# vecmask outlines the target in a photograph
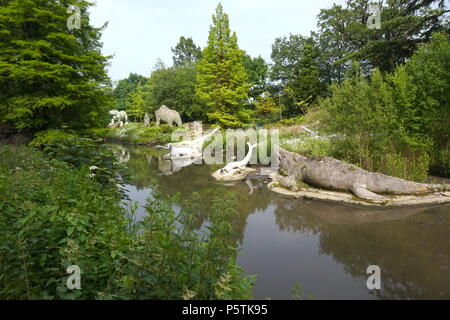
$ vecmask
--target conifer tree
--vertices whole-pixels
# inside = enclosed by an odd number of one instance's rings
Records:
[[[20,129],[28,129],[39,130],[66,124],[72,127],[89,126],[96,125],[103,116],[107,117],[107,110],[110,99],[110,82],[105,69],[109,58],[102,56],[100,37],[102,28],[95,28],[89,25],[89,18],[87,10],[92,4],[82,0],[53,1],[43,0],[11,0],[3,3],[0,10],[0,123],[5,123]],[[80,8],[80,28],[68,28],[68,19]],[[77,8],[72,8],[72,14],[68,8],[74,4]]]
[[[196,95],[200,103],[205,106],[207,115],[209,120],[216,122],[226,127],[241,127],[249,124],[252,120],[252,111],[246,108],[245,105],[248,98],[248,90],[247,77],[243,63],[243,51],[239,49],[235,32],[231,33],[229,26],[229,18],[227,14],[223,12],[223,8],[220,2],[216,9],[216,13],[213,17],[213,24],[210,28],[208,43],[197,66],[197,80]]]

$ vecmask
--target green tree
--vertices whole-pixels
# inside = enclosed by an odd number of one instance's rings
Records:
[[[286,106],[285,113],[288,116],[294,116],[300,113],[305,113],[308,105],[316,102],[317,98],[324,95],[327,84],[323,76],[322,59],[318,45],[313,34],[309,37],[305,37],[291,34],[289,37],[277,38],[272,46],[272,59],[274,62],[271,72],[271,79],[277,84],[273,91],[277,92],[280,97],[281,103]]]
[[[404,95],[410,99],[411,111],[408,117],[408,127],[410,132],[415,135],[421,135],[430,139],[433,143],[433,152],[430,154],[432,158],[432,169],[436,173],[450,178],[450,76],[449,72],[450,68],[450,39],[449,34],[437,33],[432,36],[430,43],[421,45],[405,66],[406,72],[410,77],[410,81],[416,88],[415,93],[410,90],[406,91]],[[400,92],[399,89],[395,92]]]
[[[201,48],[198,46],[196,46],[192,38],[186,38],[182,36],[179,41],[175,48],[171,48],[173,55],[173,64],[175,67],[182,66],[186,64],[194,64],[200,59],[201,55]]]
[[[348,0],[345,7],[335,4],[331,8],[320,10],[318,25],[321,33],[328,43],[325,54],[334,56],[334,61],[339,64],[344,61],[355,60],[360,61],[367,72],[376,67],[383,71],[393,71],[396,65],[403,62],[413,54],[418,44],[428,42],[433,32],[446,30],[450,31],[445,22],[445,14],[449,12],[444,0],[391,0],[378,2],[367,0]],[[368,11],[370,3],[376,3],[381,12],[381,29],[368,29],[367,20],[370,15]]]
[[[207,117],[202,109],[198,105],[195,94],[196,76],[196,69],[194,65],[190,64],[186,64],[178,67],[162,68],[153,71],[145,86],[141,86],[133,95],[131,105],[133,110],[140,116],[147,112],[152,113],[162,105],[165,105],[170,108],[178,111],[184,120],[203,120]]]
[[[107,108],[111,101],[110,82],[105,69],[109,58],[101,55],[101,32],[106,25],[100,28],[95,28],[90,25],[88,11],[91,3],[79,0],[63,1],[29,0],[2,1],[0,8],[0,99],[0,122],[9,124],[20,129],[42,129],[50,127],[57,127],[64,124],[77,127],[98,125],[107,115]],[[77,5],[81,11],[81,28],[69,30],[66,24],[70,15],[66,12],[69,5]]]
[[[268,92],[264,92],[264,93],[257,97],[255,101],[255,107],[257,116],[261,122],[266,123],[274,122],[280,119],[282,110],[278,105],[273,97]]]
[[[216,9],[216,13],[213,17],[213,24],[210,29],[207,47],[203,51],[202,56],[197,65],[198,74],[197,81],[196,95],[200,103],[205,106],[209,120],[216,122],[226,127],[241,127],[249,124],[252,120],[252,110],[244,107],[248,99],[248,90],[247,77],[243,63],[243,51],[238,48],[237,41],[237,37],[235,32],[231,33],[229,26],[229,18],[227,14],[223,12],[223,8],[220,2]]]
[[[130,73],[129,77],[125,79],[120,80],[117,85],[113,91],[113,94],[115,98],[115,108],[119,110],[125,110],[129,109],[131,97],[134,92],[136,91],[139,86],[145,85],[147,78],[141,75]]]
[[[243,59],[244,67],[247,74],[248,79],[250,87],[249,96],[253,98],[257,98],[260,95],[265,91],[267,86],[268,70],[269,69],[268,65],[265,61],[261,56],[254,58],[247,54],[244,54]]]

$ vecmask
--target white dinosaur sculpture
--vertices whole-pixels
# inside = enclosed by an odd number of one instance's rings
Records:
[[[258,145],[256,144],[253,145],[248,142],[247,143],[248,147],[249,145],[249,150],[246,156],[242,160],[234,162],[228,163],[225,167],[220,170],[221,175],[229,175],[233,174],[236,170],[245,168],[248,163],[249,162],[252,155],[253,149]]]
[[[123,122],[123,124],[128,124],[128,117],[126,112],[124,111],[110,110],[109,113],[112,117],[110,125],[111,126],[117,123]]]
[[[205,139],[211,136],[221,128],[219,127],[213,130],[209,133],[198,138],[191,140],[186,140],[179,142],[174,143],[170,143],[165,146],[158,145],[156,148],[162,148],[170,150],[170,152],[164,156],[166,159],[181,158],[198,158],[202,157],[202,147]]]
[[[205,140],[216,133],[220,128],[221,127],[218,127],[213,130],[207,134],[201,136],[195,139],[191,140],[186,140],[175,143],[170,144],[167,146],[185,146],[198,149],[201,150],[204,142]]]

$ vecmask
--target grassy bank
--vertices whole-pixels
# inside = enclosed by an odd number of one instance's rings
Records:
[[[166,124],[162,124],[158,127],[153,125],[144,127],[142,123],[132,123],[120,128],[99,128],[86,130],[82,133],[94,138],[99,138],[112,140],[125,143],[136,144],[143,144],[147,145],[164,144],[170,142],[172,133],[177,127],[171,127]]]
[[[123,207],[116,180],[108,167],[109,157],[102,163],[95,159],[98,166],[94,171],[89,168],[92,152],[81,151],[89,141],[78,143],[74,140],[58,147],[47,146],[47,154],[30,147],[17,145],[0,145],[0,252],[0,299],[216,299],[228,299],[251,298],[252,278],[247,276],[235,263],[236,243],[230,240],[231,221],[236,212],[236,203],[232,195],[214,199],[213,219],[209,235],[202,239],[194,232],[185,228],[185,223],[195,211],[195,206],[187,202],[179,214],[172,211],[170,203],[153,199],[148,202],[146,209],[149,214],[142,222],[134,223],[132,218],[133,206]],[[78,265],[81,271],[81,290],[70,290],[65,286],[69,276],[66,272],[67,266]],[[60,150],[73,150],[69,154]]]

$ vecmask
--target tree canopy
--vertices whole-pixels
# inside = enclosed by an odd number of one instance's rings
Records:
[[[78,127],[96,126],[107,115],[106,108],[110,101],[110,82],[105,69],[108,63],[108,57],[103,56],[100,51],[102,45],[100,39],[102,28],[95,28],[90,25],[87,11],[92,4],[82,0],[64,1],[24,0],[10,0],[2,3],[0,7],[0,87],[0,122],[8,124],[20,129],[41,129],[63,125]],[[81,28],[69,30],[67,26],[69,4],[79,6],[81,13]]]

